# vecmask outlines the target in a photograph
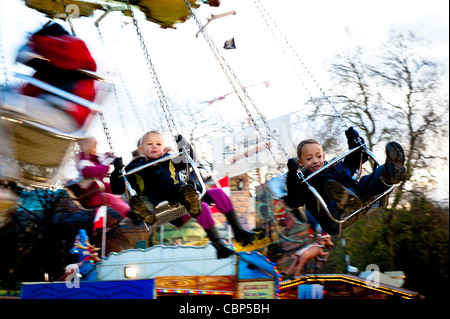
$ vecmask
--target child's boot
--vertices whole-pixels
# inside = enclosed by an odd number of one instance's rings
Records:
[[[199,194],[198,193],[193,186],[189,185],[183,185],[180,190],[179,193],[179,198],[180,202],[188,211],[191,217],[198,217],[202,210],[201,202],[199,198]]]
[[[136,196],[132,196],[130,200],[130,204],[132,211],[132,213],[129,212],[127,215],[130,214],[130,216],[135,215],[137,215],[140,220],[144,220],[147,224],[151,225],[155,223],[156,221],[156,215],[149,209],[148,209],[146,205],[142,199]],[[137,219],[133,216],[133,217],[128,217],[131,219],[136,223],[139,219]]]
[[[336,204],[338,209],[344,213],[340,218],[347,214],[351,213],[362,207],[363,204],[362,201],[355,193],[338,182],[333,180],[327,180],[325,184],[325,191],[330,198],[330,199],[334,200]]]
[[[405,158],[404,151],[402,147],[399,143],[395,142],[389,142],[386,146],[386,161],[382,173],[382,177],[383,182],[389,185],[397,184],[407,179],[407,174],[406,169],[404,166]]]
[[[143,218],[141,217],[132,210],[130,210],[126,215],[126,217],[130,219],[135,225],[139,225],[143,220]]]
[[[217,252],[217,258],[219,259],[226,258],[234,254],[234,250],[231,249],[226,246],[224,240],[220,238],[219,234],[216,227],[212,226],[211,228],[207,229],[205,229],[205,231],[212,244],[215,248]]]
[[[255,239],[256,233],[252,231],[250,231],[243,229],[240,223],[234,210],[231,211],[224,214],[226,217],[233,231],[236,241],[240,243],[243,247],[244,246],[248,244],[251,244],[254,239]]]

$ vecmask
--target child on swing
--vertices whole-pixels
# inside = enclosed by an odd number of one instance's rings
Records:
[[[109,174],[110,166],[115,158],[110,153],[102,154],[97,154],[97,141],[95,137],[91,137],[80,142],[79,143],[81,151],[78,155],[77,164],[77,168],[81,177],[85,179],[79,184],[83,191],[87,195],[82,197],[81,202],[88,207],[99,207],[103,205],[109,206],[116,211],[123,217],[129,218],[136,224],[141,222],[140,218],[136,214],[125,201],[116,195],[112,194],[109,181]],[[101,187],[99,188],[99,183]]]
[[[207,191],[203,202],[199,200],[199,195],[193,185],[181,183],[177,178],[177,172],[186,169],[186,164],[181,161],[172,160],[164,161],[154,166],[149,166],[134,174],[127,176],[128,181],[139,197],[155,206],[164,201],[168,201],[172,205],[180,202],[190,213],[171,222],[175,226],[180,227],[192,216],[204,229],[216,250],[218,259],[228,257],[235,252],[227,247],[220,237],[210,210],[209,204],[214,202],[219,210],[224,213],[235,233],[236,239],[247,243],[256,235],[241,228],[229,199],[221,189]],[[125,167],[125,172],[169,155],[162,134],[156,131],[149,131],[140,138],[139,150],[142,156],[136,158]],[[113,193],[120,194],[125,191],[125,186],[120,177],[120,171],[123,166],[121,158],[114,161],[115,169],[111,175]],[[192,158],[194,154],[188,143],[179,135],[177,139],[178,145],[188,146]]]
[[[212,189],[207,189],[202,199],[202,217],[196,219],[203,227],[208,234],[208,237],[215,239],[219,237],[215,227],[211,227],[214,225],[214,221],[211,215],[212,211],[209,206],[214,205],[220,213],[224,214],[233,231],[236,241],[240,243],[243,246],[250,244],[256,236],[255,232],[243,229],[234,210],[231,200],[221,188],[210,188]],[[181,226],[191,218],[190,215],[186,215],[178,220],[171,222],[177,227]],[[138,148],[132,152],[133,160],[144,155],[140,150],[140,140],[138,143]],[[185,146],[190,150],[190,146],[184,140],[177,143]],[[224,250],[226,254],[228,250]]]
[[[359,182],[352,178],[353,174],[358,170],[361,157],[363,162],[367,161],[367,154],[357,151],[349,155],[341,162],[308,180],[309,184],[317,190],[324,200],[333,216],[337,219],[341,219],[363,206],[363,203],[388,190],[390,186],[406,180],[407,176],[404,165],[405,157],[403,149],[398,142],[389,142],[386,146],[386,159],[385,164],[378,166],[371,174],[360,177]],[[305,205],[307,210],[315,217],[326,232],[332,235],[338,234],[337,224],[331,221],[305,183],[302,183],[297,174],[299,165],[305,178],[326,165],[325,154],[319,141],[315,139],[308,139],[300,142],[297,148],[298,159],[288,159],[288,172],[286,181],[287,189],[287,205],[293,207],[299,207]],[[345,132],[350,150],[359,145],[358,139],[364,144],[364,140],[359,135],[357,131],[351,127]]]
[[[36,70],[32,77],[89,101],[94,101],[96,94],[94,83],[96,79],[88,73],[96,71],[96,63],[83,40],[71,35],[58,23],[50,22],[30,36],[28,43],[19,52],[16,60]],[[23,88],[21,94],[16,94],[9,92],[5,96],[5,105],[14,105],[19,104],[23,108],[13,108],[18,112],[25,112],[17,116],[32,120],[55,128],[64,132],[72,132],[82,127],[92,111],[84,106],[63,99],[31,84],[27,84]]]

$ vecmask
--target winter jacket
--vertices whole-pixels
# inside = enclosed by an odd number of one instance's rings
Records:
[[[186,169],[186,164],[182,162],[178,163],[174,163],[171,159],[160,163],[154,166],[149,166],[134,174],[128,175],[126,177],[132,188],[136,191],[138,196],[156,205],[164,201],[169,201],[169,203],[173,204],[178,202],[178,192],[182,184],[179,180],[178,175],[179,172]],[[123,178],[120,177],[121,173],[120,171],[114,170],[111,175],[111,188],[113,193],[117,194],[121,194],[125,192],[125,186]],[[125,167],[125,171],[128,172],[132,170],[155,160],[147,161],[143,156],[135,159]],[[164,157],[169,156],[169,152],[162,156]]]
[[[108,176],[110,166],[101,164],[101,161],[98,155],[87,155],[81,151],[78,156],[77,164],[77,168],[81,178],[85,180],[79,183],[80,187],[87,192],[94,190],[101,191],[98,187],[98,183],[104,187],[103,191],[107,192],[111,192],[110,184]]]

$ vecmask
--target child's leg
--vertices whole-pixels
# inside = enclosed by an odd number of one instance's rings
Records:
[[[327,180],[324,186],[326,193],[331,200],[328,204],[328,208],[335,218],[340,219],[346,215],[362,207],[362,200],[350,189],[344,186],[340,183],[331,179]]]
[[[110,207],[115,210],[123,217],[127,217],[127,213],[130,211],[130,207],[125,201],[113,194],[107,193],[105,193],[105,194],[107,198],[107,202]]]
[[[203,228],[212,244],[215,248],[217,253],[217,258],[219,259],[228,257],[234,253],[234,251],[227,247],[224,242],[220,237],[215,225],[214,219],[212,218],[212,214],[209,207],[208,203],[202,203],[202,209],[199,215],[195,218],[197,221]],[[191,217],[188,213],[182,217],[176,220],[175,221],[174,226],[180,227],[181,226],[188,221]]]
[[[199,215],[195,218],[204,229],[208,237],[217,251],[217,257],[218,259],[230,257],[235,252],[224,244],[226,243],[221,238],[215,225],[214,219],[212,218],[212,214],[208,204],[202,202],[202,210]]]
[[[369,200],[374,197],[384,192],[389,189],[391,185],[384,183],[382,179],[382,173],[384,169],[384,165],[380,165],[370,174],[361,177],[359,183],[359,188],[358,193],[364,202],[365,201]]]
[[[233,208],[232,202],[222,189],[217,188],[215,189],[211,189],[206,192],[210,199],[215,203],[216,207],[220,212],[224,214],[232,229],[236,240],[244,246],[251,243],[254,239],[257,233],[243,229]]]
[[[215,223],[213,217],[212,219],[212,214],[208,204],[204,203],[202,203],[202,209],[199,215],[196,217],[195,218],[200,225],[205,229],[208,229],[212,227]]]
[[[229,198],[222,189],[218,188],[214,188],[216,189],[210,189],[206,191],[206,194],[211,197],[217,208],[220,212],[224,213],[224,214],[233,210],[233,207],[230,199]]]
[[[202,207],[201,207],[198,193],[192,185],[182,185],[178,193],[178,198],[180,203],[188,210],[189,214],[193,217],[198,217],[201,212]]]
[[[92,207],[96,207],[100,206],[105,205],[109,206],[116,211],[125,218],[130,209],[129,205],[125,201],[113,194],[109,193],[97,193],[84,200],[85,204]]]

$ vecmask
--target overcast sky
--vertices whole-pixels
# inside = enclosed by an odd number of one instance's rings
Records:
[[[429,55],[447,66],[448,79],[449,39],[449,0],[380,0],[376,1],[340,0],[305,1],[301,0],[222,0],[218,9],[203,5],[195,12],[203,24],[212,15],[235,10],[237,14],[216,20],[207,26],[207,31],[218,47],[222,48],[224,41],[234,36],[237,48],[233,50],[221,50],[223,55],[245,87],[270,80],[269,88],[260,83],[247,91],[267,118],[274,118],[300,109],[308,96],[303,90],[271,33],[256,4],[261,3],[303,60],[319,84],[326,89],[330,76],[327,72],[327,61],[356,42],[370,49],[375,49],[387,36],[389,30],[410,31],[430,42]],[[153,122],[148,118],[155,112],[161,113],[151,79],[129,17],[117,12],[109,14],[99,25],[106,43],[101,42],[94,22],[102,13],[98,12],[94,17],[73,20],[77,36],[85,40],[98,64],[98,73],[109,76],[117,83],[125,83],[135,106],[118,116],[112,98],[104,110],[118,154],[127,157],[142,132],[152,128]],[[188,103],[194,107],[204,106],[211,116],[232,116],[236,118],[245,118],[245,113],[237,99],[232,95],[221,101],[209,105],[200,103],[233,91],[202,36],[194,37],[198,30],[193,18],[182,24],[176,25],[176,29],[162,29],[157,25],[146,20],[142,13],[137,11],[136,15],[165,94],[174,103],[181,105]],[[0,0],[0,42],[2,46],[0,81],[4,82],[4,65],[6,65],[10,82],[14,71],[28,71],[14,63],[15,51],[26,42],[27,35],[36,30],[48,20],[41,14],[25,6],[23,0]],[[140,115],[145,127],[139,127],[135,112]],[[100,140],[100,144],[107,148],[105,141]],[[130,100],[122,100],[124,107]],[[184,123],[178,123],[181,131]],[[306,76],[305,82],[312,82]]]
[[[410,30],[431,43],[429,54],[448,66],[449,48],[448,0],[432,0],[425,2],[420,0],[370,1],[347,0],[337,1],[330,0],[318,1],[283,0],[222,0],[220,7],[214,9],[204,4],[195,12],[203,24],[209,16],[235,10],[237,14],[213,21],[206,29],[218,47],[222,48],[224,41],[234,36],[237,50],[222,50],[223,55],[243,85],[247,86],[269,80],[271,86],[257,85],[248,91],[266,117],[273,118],[299,109],[307,96],[293,73],[285,55],[280,50],[275,39],[264,21],[256,4],[261,3],[302,59],[320,85],[326,88],[329,77],[326,61],[356,42],[368,48],[376,48],[386,37],[389,29],[404,31]],[[196,105],[203,101],[227,94],[233,90],[202,36],[194,37],[198,29],[192,18],[185,23],[176,25],[177,29],[162,29],[157,25],[145,20],[143,14],[135,13],[138,19],[164,92],[176,103],[187,101]],[[131,20],[117,12],[109,14],[99,25],[109,52],[105,52],[94,24],[101,12],[94,17],[73,20],[77,35],[86,41],[98,63],[98,73],[114,72],[112,76],[116,83],[124,80],[130,93],[136,101],[138,112],[153,111],[146,100],[155,97],[153,87],[133,26],[125,23]],[[10,72],[18,69],[14,64],[15,52],[26,40],[27,34],[36,30],[47,20],[43,15],[26,7],[21,0],[0,0],[0,39],[4,49],[5,60]],[[234,105],[241,106],[232,95],[223,101],[213,104],[215,114]],[[120,81],[114,71],[117,67],[120,72]],[[306,75],[304,81],[311,82]]]

